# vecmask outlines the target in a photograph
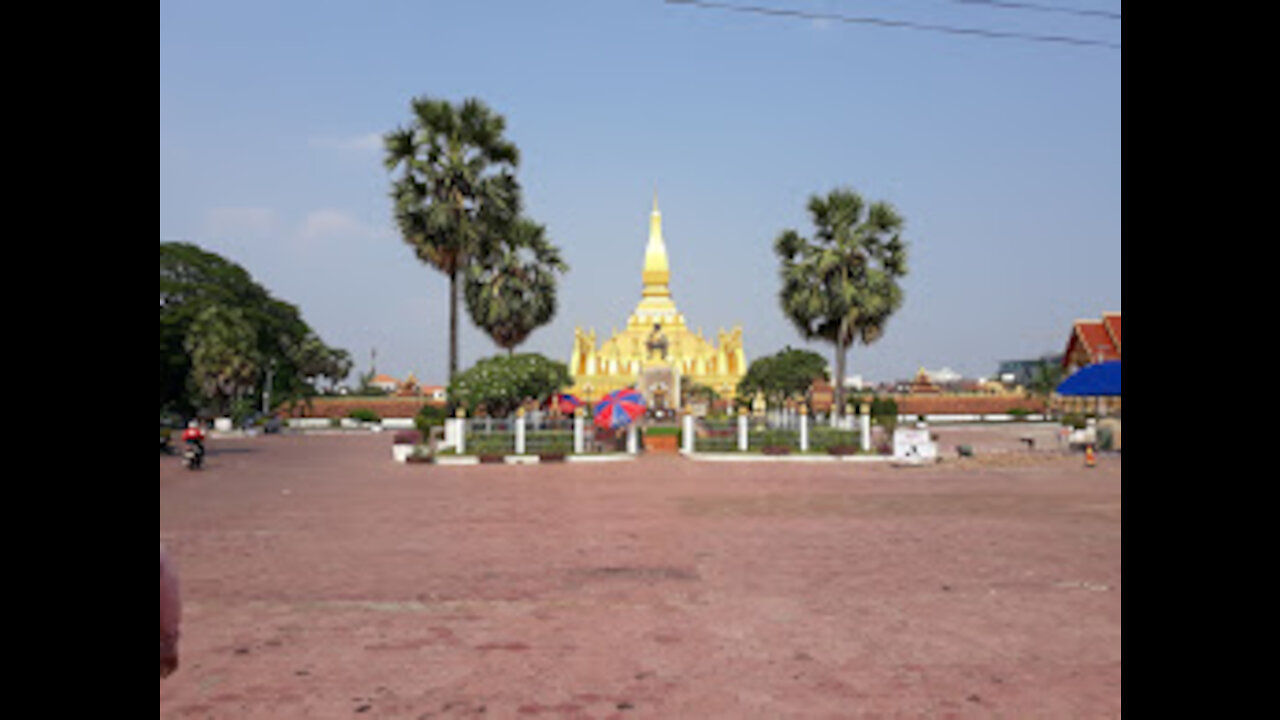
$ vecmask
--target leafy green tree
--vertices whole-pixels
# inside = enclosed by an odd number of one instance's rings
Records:
[[[331,348],[324,344],[322,340],[313,333],[309,333],[291,350],[300,374],[313,384],[323,381],[330,391],[350,374],[354,364],[347,350]]]
[[[546,237],[544,227],[528,219],[518,219],[502,243],[491,250],[488,256],[477,259],[468,270],[465,293],[469,313],[478,326],[510,355],[537,328],[551,321],[557,309],[556,274],[565,272],[568,268],[559,251]]]
[[[681,381],[682,404],[686,404],[692,402],[702,402],[710,404],[721,399],[720,394],[715,389],[708,385],[691,381]]]
[[[812,195],[807,208],[815,231],[812,239],[805,238],[788,228],[775,239],[774,250],[780,261],[781,289],[778,296],[784,313],[805,339],[822,339],[835,345],[835,413],[843,412],[847,351],[854,342],[873,343],[883,335],[890,317],[903,303],[903,292],[898,281],[907,274],[906,247],[901,235],[904,222],[892,206],[884,202],[866,203],[856,192],[841,187],[824,196]]]
[[[1038,395],[1047,396],[1051,395],[1058,385],[1065,379],[1066,373],[1061,363],[1055,358],[1041,358],[1034,367],[1028,387],[1031,392]]]
[[[741,402],[749,402],[759,391],[770,404],[778,404],[790,398],[807,396],[814,381],[826,378],[826,363],[822,356],[814,352],[787,347],[773,355],[760,357],[752,361],[737,388],[737,396]]]
[[[190,326],[185,343],[185,347],[191,359],[190,380],[197,394],[205,400],[216,414],[227,415],[233,404],[241,399],[253,386],[258,375],[261,356],[257,351],[255,333],[242,310],[221,305],[210,305],[200,312]]]
[[[458,305],[460,285],[474,258],[489,255],[519,214],[520,192],[513,173],[520,159],[516,146],[504,138],[505,119],[474,97],[456,105],[445,100],[421,97],[411,100],[412,123],[384,135],[384,165],[390,173],[400,168],[401,174],[391,183],[395,219],[404,241],[413,248],[418,259],[449,277],[449,376],[452,381],[458,370]]]
[[[191,414],[204,400],[199,390],[201,382],[191,382],[194,362],[187,343],[198,341],[200,332],[191,332],[198,318],[212,307],[236,311],[237,321],[251,327],[254,363],[259,373],[252,386],[265,387],[265,373],[271,372],[272,400],[288,402],[314,394],[311,377],[323,377],[332,383],[341,381],[350,370],[349,360],[342,362],[345,351],[328,348],[304,322],[295,306],[275,298],[241,266],[189,243],[160,243],[160,410]],[[228,317],[223,313],[206,319],[207,323]],[[317,366],[315,358],[328,358]]]
[[[473,414],[482,406],[490,416],[507,416],[527,401],[543,402],[573,384],[566,365],[535,353],[523,353],[514,355],[492,357],[480,361],[454,378],[448,388],[449,401]]]

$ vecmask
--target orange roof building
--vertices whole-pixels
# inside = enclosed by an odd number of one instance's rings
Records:
[[[374,375],[369,382],[371,386],[379,388],[388,393],[394,392],[398,388],[400,384],[399,380],[384,373]]]
[[[1086,366],[1103,362],[1121,360],[1121,313],[1117,312],[1104,313],[1101,320],[1078,320],[1074,323],[1063,359],[1063,368],[1069,373]]]
[[[921,367],[911,384],[909,390],[910,394],[936,394],[940,392],[940,388],[935,384],[923,367]]]

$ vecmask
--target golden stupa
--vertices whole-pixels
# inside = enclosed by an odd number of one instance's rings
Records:
[[[718,344],[705,339],[701,331],[691,332],[672,299],[669,283],[670,275],[667,253],[662,234],[661,216],[655,194],[642,275],[642,297],[622,331],[614,330],[613,335],[597,348],[595,329],[585,332],[577,326],[569,367],[575,383],[571,392],[584,400],[594,401],[615,390],[632,386],[642,392],[651,408],[679,409],[682,384],[694,383],[708,387],[727,400],[733,400],[737,385],[746,372],[741,326],[718,333]]]

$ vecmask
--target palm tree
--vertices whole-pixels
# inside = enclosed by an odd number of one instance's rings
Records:
[[[559,250],[547,240],[543,226],[521,217],[513,225],[503,243],[490,249],[489,255],[477,258],[468,270],[465,291],[467,307],[475,323],[510,355],[537,328],[549,322],[556,312],[556,273],[564,273],[569,268],[561,258]]]
[[[203,309],[192,321],[184,345],[191,359],[190,381],[197,388],[198,394],[211,403],[211,409],[219,415],[224,415],[251,390],[262,363],[262,354],[257,350],[255,329],[241,308],[214,304]]]
[[[518,148],[503,137],[506,120],[478,99],[468,99],[457,105],[444,101],[421,96],[412,101],[413,122],[384,135],[384,165],[390,173],[401,167],[403,174],[392,183],[395,219],[405,242],[412,246],[418,258],[450,278],[449,378],[458,372],[458,295],[460,279],[475,257],[490,253],[519,212],[520,194],[513,172],[519,161]]]
[[[884,334],[889,317],[900,307],[904,296],[897,281],[906,275],[906,248],[901,236],[903,220],[888,203],[878,202],[869,205],[853,190],[839,188],[822,197],[814,194],[809,200],[808,211],[816,232],[812,240],[801,237],[795,230],[786,230],[775,239],[774,249],[781,262],[782,286],[779,297],[784,313],[806,339],[822,339],[834,344],[836,352],[835,414],[843,413],[844,383],[847,349],[857,340],[868,346]]]

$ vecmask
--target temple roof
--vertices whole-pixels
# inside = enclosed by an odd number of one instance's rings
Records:
[[[1121,359],[1121,313],[1104,313],[1102,320],[1078,320],[1074,323],[1063,360],[1063,367],[1079,366]]]

